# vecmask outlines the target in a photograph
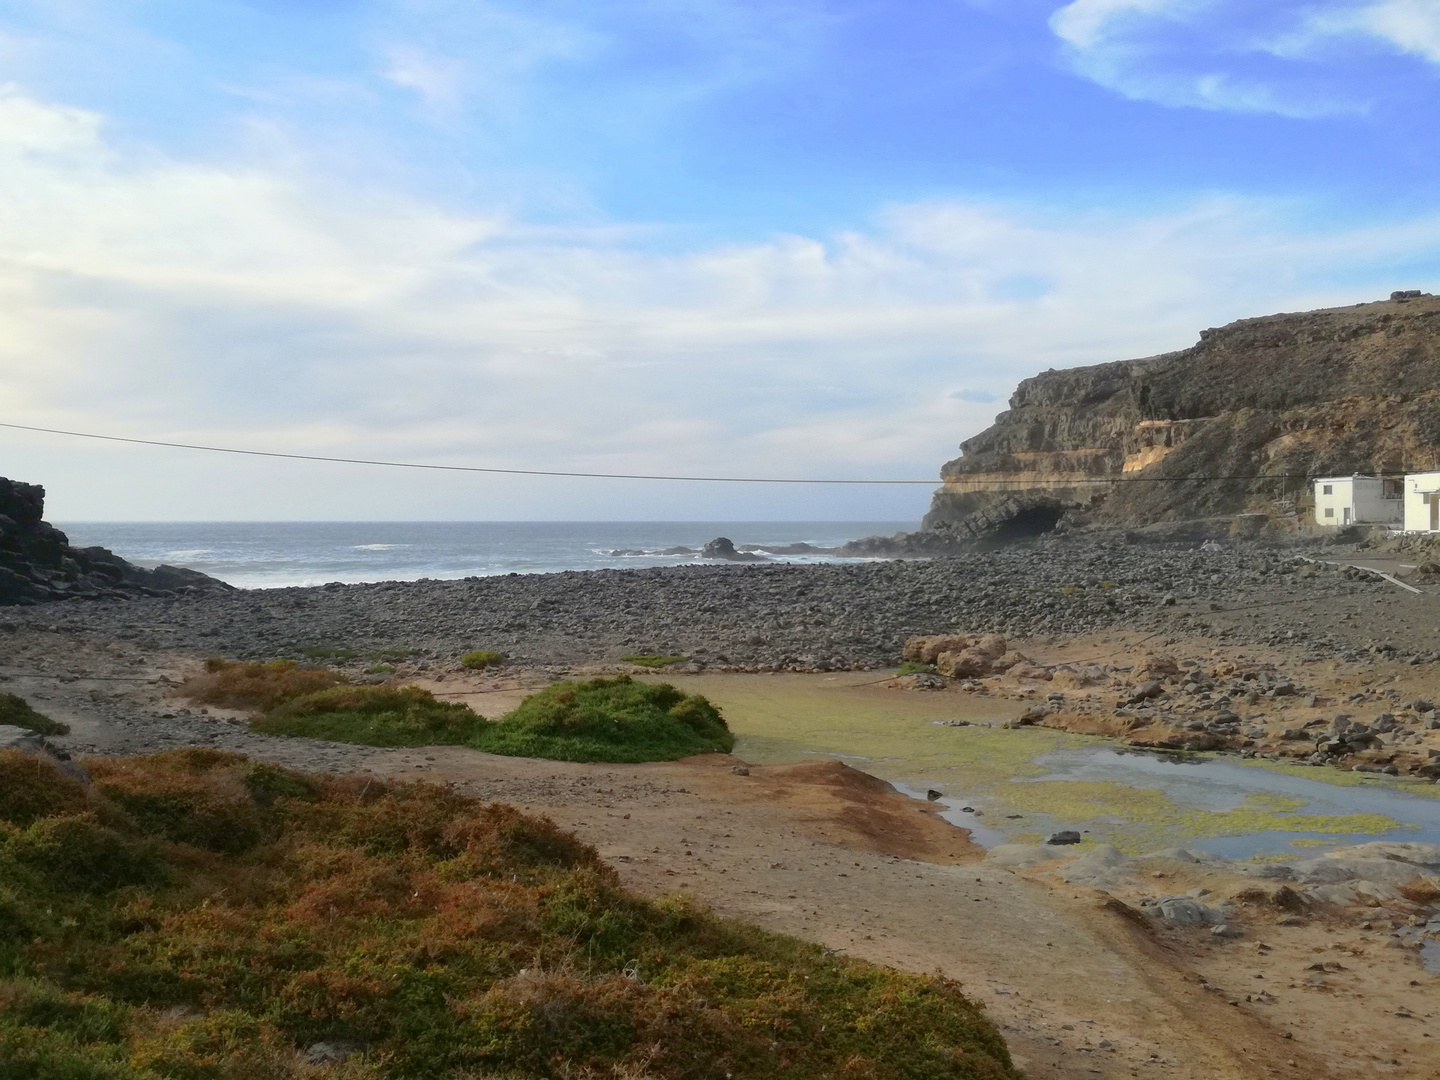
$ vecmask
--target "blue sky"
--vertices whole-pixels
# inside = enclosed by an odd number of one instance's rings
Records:
[[[1185,347],[1201,328],[1244,316],[1379,298],[1395,287],[1438,287],[1440,0],[916,0],[903,4],[841,0],[529,0],[0,2],[0,414],[18,423],[299,452],[519,467],[881,478],[927,477],[1035,371]],[[54,518],[919,518],[925,489],[748,489],[393,475],[338,466],[265,465],[0,433],[0,474],[47,483]]]

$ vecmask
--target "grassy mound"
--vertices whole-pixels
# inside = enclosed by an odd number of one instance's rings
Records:
[[[310,737],[379,746],[400,747],[470,743],[488,722],[463,704],[440,702],[429,692],[416,687],[346,686],[327,689],[288,701],[250,723],[253,730],[268,734]]]
[[[550,823],[502,805],[482,805],[440,787],[298,775],[217,751],[181,750],[145,758],[86,761],[97,782],[88,789],[54,774],[50,786],[64,794],[45,808],[0,802],[0,1076],[22,1080],[389,1080],[641,1077],[670,1080],[867,1078],[871,1080],[1019,1080],[997,1032],[952,981],[907,975],[826,954],[822,948],[713,917],[679,899],[651,902],[623,891],[593,851]],[[232,851],[177,838],[173,816],[133,812],[149,799],[231,821],[248,839]],[[0,794],[33,787],[44,762],[0,753]],[[300,1055],[318,1042],[349,1043],[364,1052],[338,1066],[307,1066]]]
[[[61,736],[69,734],[70,729],[67,724],[52,719],[37,711],[24,699],[15,694],[0,694],[0,725],[12,725],[27,729],[43,736]]]
[[[667,684],[648,684],[622,676],[575,683],[560,682],[526,698],[513,712],[479,730],[469,745],[492,753],[587,762],[634,762],[668,760],[709,752],[729,752],[735,742],[718,710],[702,696],[688,695]]]
[[[265,662],[233,662],[211,658],[206,663],[206,673],[185,680],[177,693],[198,703],[233,709],[271,710],[290,700],[335,686],[345,681],[338,673],[324,668],[302,667],[294,661],[280,660]]]
[[[503,654],[493,650],[480,649],[468,652],[461,656],[460,661],[462,665],[469,669],[480,670],[503,663],[505,658]]]
[[[488,721],[464,705],[437,701],[430,692],[417,687],[334,687],[288,701],[250,722],[252,729],[265,734],[309,737],[379,746],[466,745],[489,753],[573,761],[629,763],[666,760],[733,749],[734,740],[718,710],[700,695],[687,695],[667,684],[646,684],[622,676],[576,683],[560,682],[526,698],[519,707],[497,721]]]

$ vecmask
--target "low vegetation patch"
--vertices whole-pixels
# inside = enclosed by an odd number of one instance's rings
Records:
[[[491,650],[482,649],[469,652],[460,657],[460,663],[468,669],[480,670],[503,663],[505,658],[501,653]]]
[[[702,696],[688,695],[667,684],[642,683],[624,677],[557,683],[526,698],[519,707],[498,720],[488,721],[463,704],[439,701],[428,691],[418,687],[336,686],[286,701],[251,721],[252,729],[265,734],[309,737],[379,746],[466,745],[489,753],[585,762],[635,762],[669,760],[708,752],[729,752],[735,742],[718,710]]]
[[[195,702],[226,708],[268,711],[288,701],[338,685],[345,680],[338,673],[325,668],[303,667],[294,661],[280,660],[265,662],[233,662],[220,659],[206,660],[206,673],[187,679],[178,690],[179,694]]]
[[[621,657],[622,661],[639,666],[654,669],[660,669],[684,662],[686,657],[679,655],[641,654]]]
[[[301,736],[378,746],[397,747],[471,743],[489,722],[465,705],[439,701],[429,692],[418,687],[338,686],[287,701],[251,722],[251,728],[265,734]]]
[[[25,699],[13,694],[0,694],[0,725],[11,725],[30,730],[42,736],[61,736],[69,734],[70,730],[68,725],[44,715],[33,708]]]
[[[647,900],[625,892],[595,852],[549,822],[498,804],[484,805],[441,787],[296,774],[220,751],[188,749],[142,758],[85,761],[96,781],[88,788],[66,779],[45,762],[13,752],[0,754],[0,1076],[28,1080],[426,1080],[440,1077],[546,1080],[610,1077],[733,1080],[1019,1080],[998,1033],[953,981],[901,973],[827,954],[823,948],[713,916],[681,899]],[[339,1066],[305,1065],[303,1055],[321,1042],[359,1051]],[[161,804],[210,822],[195,836],[180,833],[177,814],[135,810]],[[226,823],[242,839],[217,847],[215,828]],[[47,803],[15,798],[45,788]]]
[[[934,665],[916,661],[906,661],[901,664],[897,670],[897,676],[902,676],[911,674],[928,673],[936,673],[936,669]]]
[[[704,753],[731,751],[735,741],[718,710],[704,696],[688,695],[670,685],[644,683],[624,676],[586,681],[556,683],[526,698],[515,710],[480,730],[472,746],[492,753],[586,762],[634,762],[668,760]]]

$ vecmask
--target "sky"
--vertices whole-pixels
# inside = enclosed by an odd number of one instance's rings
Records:
[[[1001,410],[1019,380],[1044,370],[1186,348],[1202,329],[1243,317],[1375,300],[1398,288],[1440,288],[1440,0],[292,0],[0,0],[0,421],[31,426],[292,453],[522,469],[927,481]],[[503,477],[226,457],[0,430],[0,475],[45,484],[52,520],[919,520],[928,487],[805,487]]]

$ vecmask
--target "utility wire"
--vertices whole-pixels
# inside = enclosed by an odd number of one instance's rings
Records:
[[[1014,484],[1015,480],[954,480],[780,478],[611,473],[558,470],[521,469],[392,461],[254,450],[89,433],[4,422],[0,422],[0,428],[112,442],[254,457],[467,473],[584,478],[718,483],[844,485],[911,485],[934,486],[950,482],[961,482],[976,486],[1005,486]],[[1190,475],[1176,476],[1128,477],[1088,477],[1048,483],[1047,487],[1071,487],[1085,484],[1158,483],[1197,481],[1268,480],[1287,482],[1292,478],[1278,474]]]

